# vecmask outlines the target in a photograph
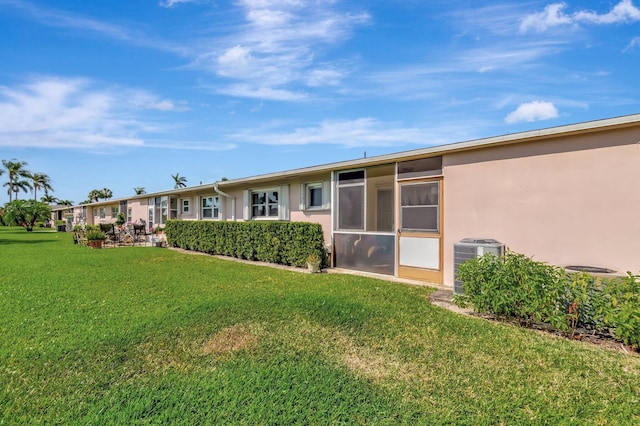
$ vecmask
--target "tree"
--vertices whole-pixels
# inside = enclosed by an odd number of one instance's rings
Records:
[[[9,160],[11,161],[2,160],[2,164],[4,168],[8,173],[8,181],[3,186],[8,187],[8,193],[10,202],[12,201],[14,192],[17,198],[19,189],[27,193],[27,188],[31,187],[28,181],[24,179],[30,177],[30,172],[24,167],[28,164],[23,161],[19,161],[15,159]]]
[[[45,194],[45,195],[41,197],[40,201],[44,203],[51,204],[60,204],[60,201],[54,196],[50,194]]]
[[[146,191],[144,187],[134,187],[135,195],[141,195],[146,194]]]
[[[106,200],[112,198],[112,194],[113,195],[111,190],[107,188],[104,188],[100,190],[99,189],[95,189],[89,192],[87,202],[82,203],[85,204],[89,204],[87,203],[97,202],[101,200]]]
[[[73,206],[73,201],[69,200],[63,200],[57,199],[57,203],[58,205],[69,206]]]
[[[111,190],[107,188],[103,188],[102,191],[102,196],[101,198],[105,200],[110,199],[112,198],[113,194]]]
[[[33,200],[15,200],[5,204],[3,215],[3,219],[6,224],[23,226],[28,231],[32,231],[36,222],[40,221],[44,221],[51,217],[51,210],[47,204]]]
[[[183,188],[187,186],[186,184],[187,180],[185,176],[179,176],[179,173],[174,174],[176,175],[171,175],[171,176],[174,180],[175,186],[174,184],[174,189],[176,189]]]
[[[49,196],[49,191],[53,191],[51,184],[51,180],[49,176],[44,173],[34,173],[30,175],[32,182],[32,186],[34,194],[34,200],[38,199],[37,198],[37,190],[40,189],[44,190],[46,196]]]

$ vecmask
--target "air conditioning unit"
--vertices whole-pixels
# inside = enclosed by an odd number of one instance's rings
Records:
[[[458,280],[457,275],[459,266],[468,260],[490,253],[497,255],[503,255],[505,250],[504,244],[492,239],[484,239],[466,238],[454,244],[454,294],[463,294],[463,286],[462,282]]]

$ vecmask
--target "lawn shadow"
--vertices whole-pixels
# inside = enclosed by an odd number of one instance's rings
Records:
[[[24,239],[4,238],[0,238],[0,245],[15,244],[31,244],[46,243],[50,243],[55,242],[55,240],[47,239]]]

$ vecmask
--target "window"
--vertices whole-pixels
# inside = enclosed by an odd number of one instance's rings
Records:
[[[301,185],[300,194],[301,197],[300,202],[300,210],[311,210],[330,209],[330,200],[331,194],[330,185],[330,181],[321,182],[307,183]]]
[[[163,196],[161,197],[155,197],[149,198],[148,203],[148,210],[149,226],[152,226],[154,224],[165,224],[168,216],[168,196]]]
[[[364,204],[365,170],[343,172],[338,174],[338,229],[364,229]]]
[[[106,208],[102,207],[100,208],[99,209],[99,215],[100,219],[105,219],[106,217]]]
[[[259,219],[282,220],[290,220],[289,197],[289,185],[280,185],[280,186],[262,189],[243,190],[243,220]]]
[[[414,230],[435,232],[439,232],[439,182],[426,182],[428,183],[408,184],[401,185],[401,226],[403,230]]]
[[[426,158],[421,159],[406,161],[398,163],[398,179],[402,179],[418,177],[422,177],[440,175],[442,174],[442,156]]]
[[[163,224],[165,223],[168,217],[168,200],[167,196],[162,196],[164,197],[160,197],[161,201],[160,205],[161,207],[161,222],[159,223]]]
[[[133,222],[132,217],[132,209],[133,208],[129,207],[127,209],[127,221],[128,223],[132,223]]]
[[[201,202],[202,210],[202,219],[219,219],[219,212],[220,208],[219,203],[219,196],[206,196],[202,198],[202,204]]]
[[[182,214],[189,214],[190,212],[190,200],[188,199],[182,199]]]
[[[118,215],[119,211],[118,207],[111,207],[111,216],[112,218],[116,218]]]
[[[253,191],[251,194],[251,213],[253,218],[268,217],[278,218],[279,198],[279,191]]]
[[[178,215],[178,201],[176,197],[170,197],[169,200],[169,218],[172,219],[177,219]]]
[[[395,165],[370,166],[364,170],[341,172],[337,175],[337,200],[336,229],[341,230],[363,230],[369,232],[393,232],[395,221],[394,199]]]
[[[307,208],[321,208],[323,205],[323,193],[321,184],[316,184],[314,185],[309,185],[307,188]]]

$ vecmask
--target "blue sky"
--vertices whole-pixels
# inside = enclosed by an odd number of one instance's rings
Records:
[[[43,1],[0,0],[0,158],[25,160],[30,171],[47,173],[52,179],[56,197],[81,203],[92,189],[109,187],[116,198],[132,195],[134,187],[144,187],[149,193],[173,188],[172,174],[179,173],[191,185],[273,172],[381,154],[640,112],[640,4],[638,0],[521,2],[434,0],[255,0]],[[0,204],[9,200],[6,191],[1,191]]]

